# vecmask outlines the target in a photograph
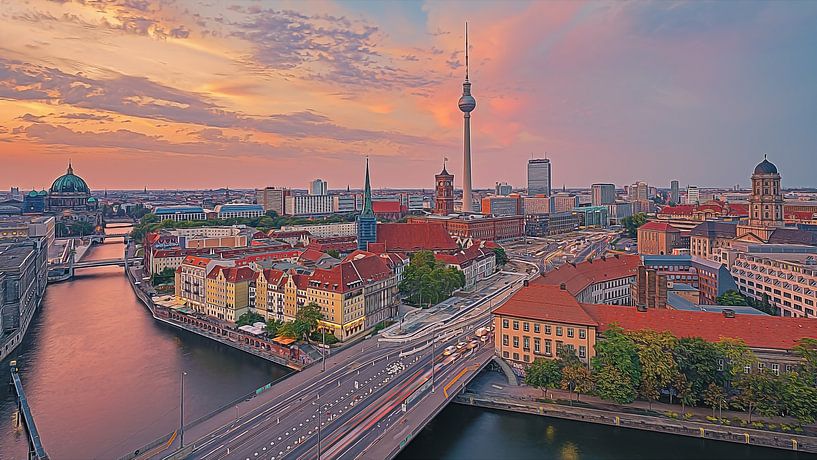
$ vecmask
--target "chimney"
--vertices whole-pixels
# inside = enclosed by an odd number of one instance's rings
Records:
[[[617,253],[615,253],[614,256],[617,260],[618,259],[620,258],[620,255]]]
[[[560,283],[560,290],[566,290],[566,284],[564,283]]]
[[[643,305],[644,304],[640,304],[636,306],[637,310],[637,311],[642,312],[647,312],[648,310],[647,306]]]
[[[523,281],[523,286],[525,287],[529,286],[529,281],[530,280],[526,279],[524,280]]]
[[[723,308],[722,313],[725,318],[734,318],[735,316],[735,311],[732,309],[724,309]]]

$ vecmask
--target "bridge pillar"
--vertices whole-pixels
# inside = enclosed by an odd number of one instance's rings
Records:
[[[491,361],[497,364],[502,371],[505,375],[508,381],[508,385],[513,386],[519,386],[518,377],[508,363],[498,356],[494,355]]]

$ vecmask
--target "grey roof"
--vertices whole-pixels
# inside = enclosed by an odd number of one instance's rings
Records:
[[[777,174],[778,172],[777,167],[766,159],[764,158],[762,162],[758,164],[754,170],[754,174]]]
[[[716,312],[722,312],[727,309],[733,310],[737,314],[758,315],[769,316],[765,313],[750,306],[730,306],[714,305],[696,304],[672,292],[667,292],[667,302],[673,309],[687,311]]]
[[[817,246],[817,232],[798,228],[778,228],[773,231],[768,240],[767,243],[772,244],[801,244],[813,246]]]
[[[736,236],[737,222],[711,221],[704,221],[690,230],[690,236],[704,236],[710,238],[735,238]]]

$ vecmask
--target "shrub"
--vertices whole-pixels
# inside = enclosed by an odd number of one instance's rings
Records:
[[[805,431],[802,429],[803,428],[798,426],[794,428],[794,432],[798,433],[802,433]]]
[[[787,432],[791,431],[793,429],[788,425],[784,424],[780,424],[782,425],[780,426],[782,431]]]
[[[746,427],[748,424],[749,423],[745,420],[741,419],[740,421],[740,425],[743,427]]]
[[[722,418],[719,420],[721,424],[726,425],[731,425],[731,421],[730,420],[725,418]]]
[[[684,415],[684,418],[687,419],[687,420],[692,418],[694,414],[690,412],[686,412]]]
[[[762,422],[756,421],[757,422],[752,422],[752,427],[760,429],[762,429],[764,428],[764,424]]]
[[[714,417],[710,416],[706,416],[706,420],[712,422],[716,422],[718,419]]]
[[[775,424],[768,424],[767,427],[767,429],[771,430],[775,430],[777,429],[777,425]]]

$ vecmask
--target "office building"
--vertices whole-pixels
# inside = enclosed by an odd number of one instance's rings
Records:
[[[521,196],[514,194],[516,195],[504,196],[490,196],[482,198],[481,207],[482,214],[498,216],[508,216],[523,215],[523,200]]]
[[[637,181],[629,187],[628,192],[628,200],[634,202],[649,201],[649,187],[647,183],[641,181]]]
[[[227,204],[216,206],[215,211],[219,219],[240,218],[254,218],[264,216],[264,209],[262,205],[257,204],[235,203],[229,203]]]
[[[266,187],[265,189],[256,189],[256,203],[262,206],[265,212],[269,211],[273,211],[280,216],[285,215],[285,198],[290,195],[290,191],[287,189],[271,187]]]
[[[527,194],[530,196],[540,195],[551,196],[552,178],[551,164],[549,159],[529,159],[527,166]]]
[[[498,195],[502,196],[506,196],[511,194],[513,190],[512,186],[508,184],[503,182],[504,183],[497,182],[495,185],[495,194]]]
[[[687,190],[686,200],[686,204],[699,204],[701,200],[700,195],[700,191],[698,187],[693,185],[688,185]]]
[[[672,204],[680,204],[680,198],[679,181],[672,179],[670,187],[670,195],[669,199]]]
[[[601,206],[613,204],[616,200],[616,192],[614,184],[601,183],[597,183],[591,185],[591,202],[592,206]]]
[[[164,206],[158,207],[153,210],[153,214],[161,220],[187,221],[202,220],[206,220],[206,214],[202,207],[198,206],[176,205],[172,206]]]
[[[328,195],[291,195],[286,197],[285,204],[286,215],[297,216],[311,216],[331,214],[333,211],[333,203],[332,196]]]
[[[316,179],[311,181],[309,185],[308,190],[310,195],[328,195],[328,183],[321,179]]]
[[[551,201],[551,205],[550,206],[551,212],[571,212],[580,205],[580,200],[579,196],[564,192],[560,192],[555,195],[550,197]]]

